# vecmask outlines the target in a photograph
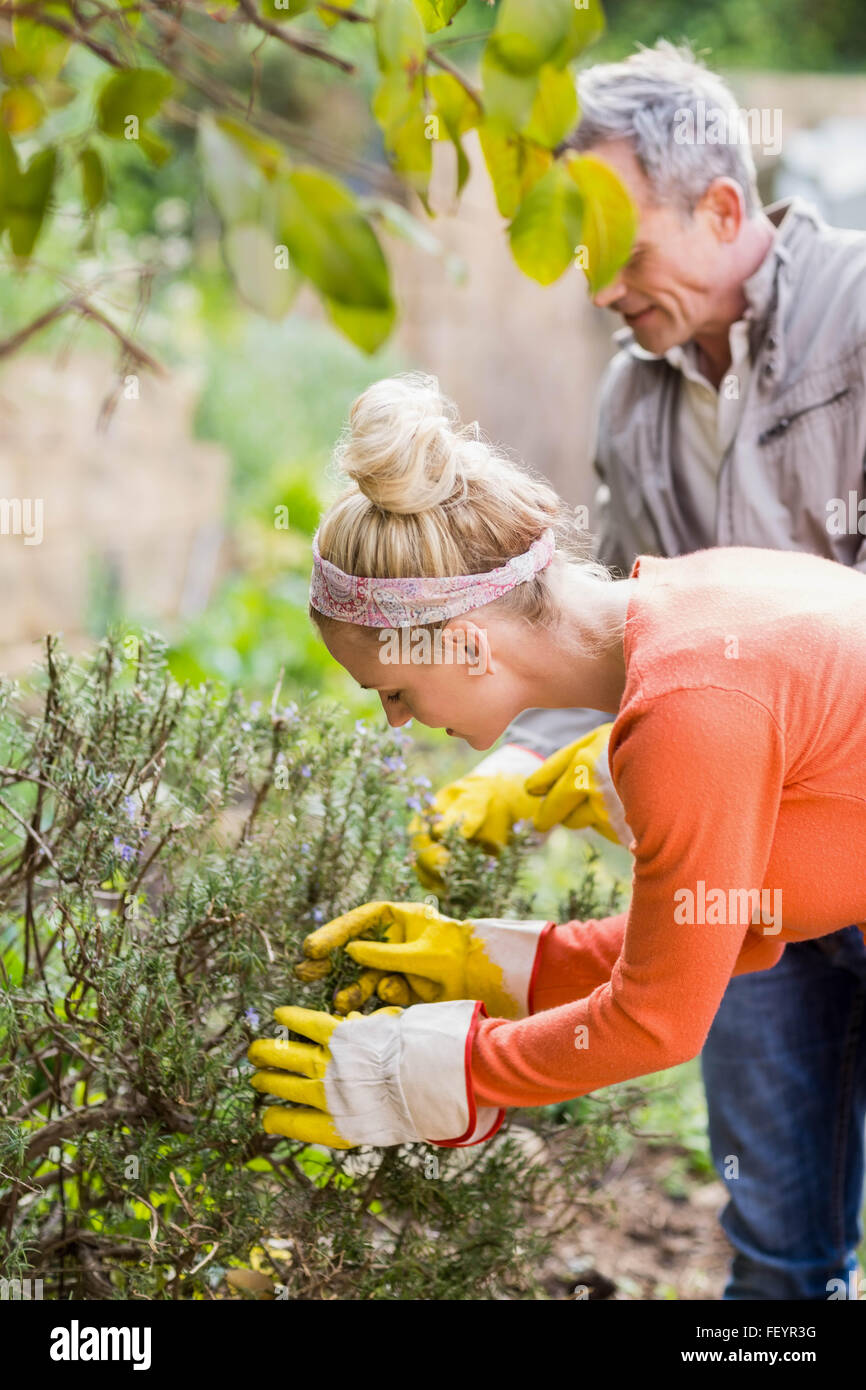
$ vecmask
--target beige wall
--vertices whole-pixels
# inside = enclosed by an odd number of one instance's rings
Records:
[[[145,609],[158,619],[194,609],[206,597],[219,556],[229,463],[220,447],[191,439],[192,416],[200,384],[194,372],[179,370],[163,381],[143,372],[139,380],[139,399],[121,399],[104,433],[96,428],[101,405],[115,378],[112,359],[76,353],[61,369],[52,357],[25,355],[7,361],[0,377],[0,499],[43,499],[43,536],[41,544],[26,544],[22,535],[0,533],[0,670],[20,671],[40,654],[33,641],[46,631],[63,632],[72,650],[81,645],[93,560],[110,567],[129,613]]]

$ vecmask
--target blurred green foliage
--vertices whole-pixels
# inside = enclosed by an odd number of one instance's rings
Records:
[[[861,72],[866,54],[866,32],[862,0],[834,0],[833,5],[816,5],[810,0],[654,0],[650,6],[643,0],[606,0],[607,31],[591,54],[590,63],[625,57],[639,43],[650,46],[661,36],[676,42],[686,37],[703,54],[708,65],[722,70],[734,68],[813,72]]]

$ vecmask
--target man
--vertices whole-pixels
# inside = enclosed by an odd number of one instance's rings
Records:
[[[623,315],[618,348],[601,385],[597,453],[598,558],[627,574],[640,552],[672,556],[714,545],[748,545],[810,551],[866,571],[866,235],[827,227],[814,208],[797,199],[761,209],[751,153],[730,90],[687,49],[662,42],[619,63],[591,67],[578,78],[582,122],[567,144],[605,160],[626,184],[638,208],[639,224],[631,259],[593,301]],[[731,980],[702,1053],[712,1152],[730,1198],[720,1219],[735,1251],[726,1299],[821,1299],[853,1296],[863,1183],[866,1106],[866,948],[853,925],[828,937],[789,945],[774,969]],[[611,839],[630,840],[606,764],[607,717],[596,711],[527,710],[506,731],[502,746],[436,799],[445,825],[462,819],[464,832],[495,843],[493,828],[531,815],[539,800],[526,794],[522,781],[548,756],[591,731],[579,748],[564,752],[534,782],[548,793],[536,824],[594,825]],[[430,885],[445,850],[419,837],[419,871]],[[708,113],[727,138],[696,145],[693,133],[710,128]],[[737,768],[731,767],[731,796],[737,795]]]

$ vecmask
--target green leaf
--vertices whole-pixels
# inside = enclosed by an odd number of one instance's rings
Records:
[[[576,4],[574,0],[503,0],[498,10],[496,23],[487,44],[491,57],[504,69],[518,76],[535,73],[547,62],[561,69],[594,41],[604,29],[605,21],[599,0],[583,0],[583,4]]]
[[[585,272],[593,294],[610,282],[620,267],[628,260],[638,225],[637,210],[627,190],[610,166],[592,155],[579,155],[570,150],[562,162],[567,174],[580,190],[584,205],[583,229],[578,240],[586,250]]]
[[[481,71],[484,111],[489,121],[506,125],[515,130],[521,128],[529,117],[539,84],[539,73],[535,71],[519,75],[512,72],[500,62],[495,50],[488,43],[483,51],[481,59]]]
[[[402,73],[393,73],[383,78],[373,98],[372,107],[373,113],[382,130],[386,152],[391,163],[421,197],[425,196],[432,170],[432,143],[423,102],[423,84],[418,77],[408,84]]]
[[[382,197],[371,196],[359,200],[359,205],[366,214],[377,217],[389,234],[404,240],[416,248],[430,255],[442,256],[444,249],[442,243],[433,235],[426,224],[416,217],[403,205],[392,200]]]
[[[545,63],[551,61],[568,39],[575,11],[574,0],[502,0],[497,12],[497,19],[487,45],[500,66],[518,75],[534,73]]]
[[[442,73],[430,77],[427,82],[428,91],[435,104],[435,114],[440,118],[448,137],[454,145],[457,155],[457,178],[456,193],[460,194],[469,176],[470,166],[460,138],[465,132],[478,126],[483,114],[482,108],[450,73]]]
[[[311,9],[316,0],[262,0],[261,11],[264,16],[272,20],[278,21],[290,19]]]
[[[374,353],[388,338],[392,330],[396,315],[396,308],[393,303],[386,309],[381,310],[361,308],[339,304],[332,300],[325,300],[326,308],[334,324],[351,341],[368,354]]]
[[[583,198],[575,182],[561,163],[555,163],[530,191],[521,204],[509,228],[509,239],[515,260],[523,272],[543,285],[553,284],[573,261],[576,246],[580,239],[583,217]]]
[[[224,133],[239,144],[267,180],[272,181],[290,166],[282,148],[275,142],[268,139],[231,117],[222,117],[217,119],[217,124]]]
[[[248,142],[241,140],[236,123],[204,113],[199,118],[197,137],[199,157],[203,170],[205,186],[224,222],[245,221],[263,221],[271,201],[261,166]]]
[[[331,11],[318,6],[316,11],[318,17],[326,27],[330,28],[341,22],[339,16],[332,13]],[[352,9],[354,5],[354,0],[331,0],[331,3],[337,8],[343,10]]]
[[[13,79],[25,77],[34,78],[42,82],[54,80],[63,67],[71,47],[71,39],[57,30],[40,23],[38,19],[16,16],[12,21],[13,46],[0,48],[0,63],[6,76]],[[71,22],[71,17],[67,8],[62,5],[49,3],[41,7],[43,13]]]
[[[426,62],[426,40],[421,20],[411,0],[378,0],[375,18],[376,47],[379,66],[382,72],[402,71],[413,78]]]
[[[160,167],[173,155],[173,147],[154,133],[143,128],[140,130],[138,143],[145,154],[151,162]]]
[[[9,229],[12,249],[16,257],[26,260],[31,254],[42,227],[49,202],[57,168],[57,150],[49,146],[35,154],[24,172],[20,173],[9,189],[4,208],[5,222]]]
[[[288,247],[293,264],[328,298],[343,306],[389,311],[392,305],[389,269],[377,236],[350,191],[331,176],[311,167],[301,167],[288,174],[279,185],[277,211],[280,240]]]
[[[300,285],[300,278],[291,266],[278,266],[277,250],[272,236],[258,223],[235,223],[226,230],[223,239],[223,251],[240,294],[253,309],[271,319],[280,319],[288,311]]]
[[[539,73],[539,81],[529,120],[522,128],[522,134],[551,150],[571,132],[577,123],[578,105],[576,86],[572,73],[568,68],[559,69],[549,64],[542,67]]]
[[[451,132],[458,136],[478,126],[483,114],[483,109],[469,94],[461,84],[450,73],[439,73],[427,78],[427,88],[435,103],[436,111]]]
[[[106,189],[106,179],[104,165],[98,152],[92,146],[87,146],[81,152],[79,156],[82,184],[82,194],[86,205],[91,212],[95,210],[104,201]]]
[[[572,6],[570,29],[564,41],[552,59],[559,68],[571,62],[600,37],[604,31],[606,22],[600,0],[584,0],[584,4]]]
[[[480,127],[479,136],[483,154],[493,185],[499,211],[503,217],[511,218],[531,189],[551,166],[552,157],[549,151],[495,124],[485,124]]]
[[[39,95],[30,87],[7,87],[0,98],[0,119],[7,130],[13,135],[33,130],[40,125],[45,115],[45,106]]]
[[[100,129],[112,138],[125,138],[127,134],[127,122],[129,117],[135,117],[140,125],[157,113],[173,89],[174,81],[168,73],[155,69],[141,69],[125,69],[110,76],[100,89],[97,100],[97,120]]]
[[[467,0],[414,0],[415,6],[428,33],[436,32],[450,23],[456,13],[463,8]]]

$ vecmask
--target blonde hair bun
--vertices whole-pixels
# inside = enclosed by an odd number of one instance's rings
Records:
[[[491,449],[478,436],[477,426],[461,426],[455,405],[441,394],[437,378],[417,372],[401,374],[375,382],[356,399],[351,410],[349,425],[335,450],[335,462],[373,504],[387,512],[405,515],[427,511],[448,501],[465,499],[467,479],[480,477],[488,471]]]

